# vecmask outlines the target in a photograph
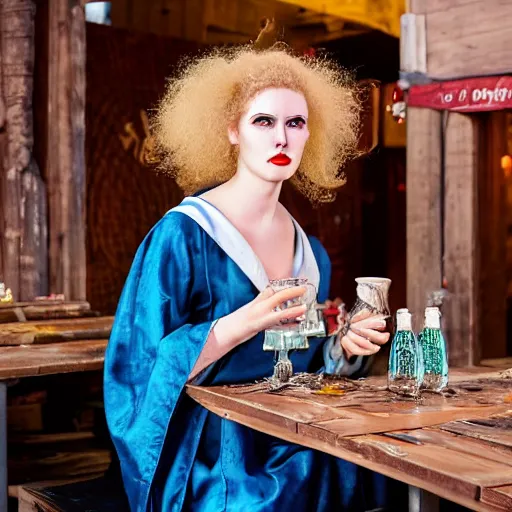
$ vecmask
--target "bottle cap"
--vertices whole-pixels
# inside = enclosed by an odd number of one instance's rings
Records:
[[[441,314],[438,307],[427,307],[425,310],[425,328],[441,329],[440,320]]]
[[[397,310],[397,330],[400,331],[408,330],[412,330],[412,316],[407,308],[402,308]]]

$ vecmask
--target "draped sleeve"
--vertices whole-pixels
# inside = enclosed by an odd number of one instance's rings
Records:
[[[132,510],[146,510],[149,492],[162,451],[166,435],[173,421],[188,378],[212,328],[212,300],[205,268],[204,235],[194,222],[182,214],[169,212],[149,233],[137,251],[120,299],[106,353],[104,376],[105,411],[110,432],[119,457],[125,487]]]

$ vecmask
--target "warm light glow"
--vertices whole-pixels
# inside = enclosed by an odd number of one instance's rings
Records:
[[[510,155],[503,155],[501,159],[501,166],[503,170],[506,177],[509,177],[512,173],[512,156]]]

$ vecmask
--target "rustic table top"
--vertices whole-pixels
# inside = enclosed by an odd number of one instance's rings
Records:
[[[97,312],[91,311],[89,303],[85,301],[40,300],[31,302],[0,304],[0,380],[43,375],[101,369],[104,362],[104,353],[113,323],[113,316],[100,316]]]
[[[512,378],[505,372],[494,367],[451,370],[449,387],[443,394],[423,393],[420,399],[401,397],[387,391],[385,377],[373,377],[360,381],[340,380],[315,390],[291,387],[270,391],[268,383],[238,386],[201,387],[189,385],[186,391],[192,398],[214,413],[271,435],[334,455],[423,489],[477,511],[512,510]]]
[[[97,370],[103,367],[105,350],[107,345],[107,339],[86,340],[36,345],[4,346],[0,347],[0,380],[52,374]]]

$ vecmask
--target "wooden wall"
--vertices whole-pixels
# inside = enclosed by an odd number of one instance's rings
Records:
[[[438,79],[511,73],[512,67],[512,25],[510,21],[512,17],[512,2],[500,0],[409,0],[409,12],[425,16],[426,30],[427,76]]]

